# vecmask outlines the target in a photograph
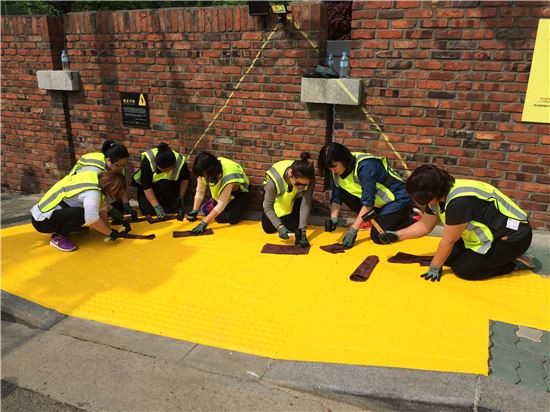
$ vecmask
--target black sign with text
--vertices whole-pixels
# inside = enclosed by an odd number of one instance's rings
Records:
[[[139,93],[121,92],[121,101],[123,120],[123,125],[128,126],[146,128],[150,128],[149,111],[148,98],[147,94]]]

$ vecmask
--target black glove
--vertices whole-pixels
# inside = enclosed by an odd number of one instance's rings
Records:
[[[325,221],[325,231],[327,232],[331,232],[335,230],[337,226],[338,219],[336,218],[330,218]]]
[[[183,196],[179,196],[176,201],[176,206],[177,204],[178,209],[182,210],[184,207],[184,198]]]
[[[390,244],[398,241],[399,237],[397,233],[393,231],[386,231],[382,234],[378,236],[382,244]]]
[[[119,236],[119,232],[116,230],[112,229],[112,230],[108,237],[111,241],[115,241]]]
[[[113,207],[109,212],[110,217],[111,216],[113,224],[120,224],[122,223],[124,219],[124,215],[117,209]]]
[[[133,210],[130,205],[129,203],[124,203],[123,205],[123,209],[125,214],[132,214]]]
[[[198,212],[198,210],[192,210],[191,212],[187,213],[186,217],[188,221],[193,222],[197,220]]]

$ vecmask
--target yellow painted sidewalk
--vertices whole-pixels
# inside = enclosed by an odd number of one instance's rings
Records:
[[[550,280],[528,272],[520,272],[486,281],[470,282],[459,279],[447,268],[440,283],[426,282],[418,276],[426,270],[417,264],[390,264],[385,260],[399,251],[417,254],[434,254],[438,238],[428,238],[403,242],[388,246],[376,245],[369,240],[368,232],[361,232],[355,247],[343,254],[331,255],[318,247],[340,241],[345,230],[327,234],[319,226],[307,231],[312,247],[307,256],[264,255],[259,252],[265,243],[284,243],[275,235],[264,235],[259,222],[244,222],[235,226],[212,224],[215,235],[174,239],[171,231],[191,229],[195,224],[172,221],[151,225],[146,222],[132,225],[135,233],[156,233],[156,240],[122,240],[104,245],[102,235],[96,232],[72,236],[80,250],[70,253],[57,251],[49,245],[49,236],[35,232],[30,224],[2,230],[2,289],[8,292],[69,315],[208,345],[275,358],[487,374],[489,319],[549,330]],[[348,277],[367,255],[379,255],[380,262],[367,283],[353,283]]]

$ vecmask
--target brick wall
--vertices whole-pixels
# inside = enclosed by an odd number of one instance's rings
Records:
[[[550,228],[550,125],[520,122],[539,18],[550,17],[548,2],[408,1],[353,2],[352,27],[351,77],[364,78],[364,106],[412,170],[420,164],[432,162],[440,165],[457,177],[479,178],[501,188],[529,212],[534,227]],[[337,107],[335,140],[356,148],[396,158],[389,146],[358,109]],[[393,162],[397,168],[403,168],[399,162]]]
[[[2,111],[2,188],[30,192],[38,192],[47,188],[71,167],[71,151],[68,141],[62,97],[59,92],[49,92],[37,89],[36,70],[45,70],[60,69],[60,61],[52,57],[60,54],[63,40],[61,20],[51,17],[11,17],[2,19],[2,59],[1,63]]]
[[[192,8],[69,14],[62,19],[50,17],[2,17],[2,189],[30,192],[44,191],[70,168],[73,141],[76,156],[99,148],[103,139],[112,138],[128,145],[132,156],[131,166],[135,168],[141,151],[164,140],[186,154],[233,93],[231,99],[198,146],[243,162],[254,186],[261,185],[264,171],[276,160],[296,156],[302,150],[310,150],[315,158],[326,137],[327,106],[300,103],[300,77],[304,72],[311,71],[324,51],[326,28],[322,4],[310,2],[292,6],[293,18],[303,29],[302,33],[294,28],[277,31],[236,91],[236,87],[268,37],[274,22],[265,30],[259,17],[249,17],[247,7]],[[353,6],[351,76],[363,78],[365,87],[363,106],[380,126],[411,169],[424,162],[436,162],[457,176],[477,177],[497,185],[529,211],[536,228],[550,227],[548,178],[550,125],[520,122],[538,19],[550,14],[545,2],[475,2],[355,1]],[[360,108],[337,106],[334,138],[352,147],[396,158],[374,126],[370,125]],[[84,89],[66,94],[66,120],[62,93],[37,89],[35,73],[38,69],[57,69],[63,40],[71,57],[71,68],[79,71]],[[121,126],[120,92],[148,92],[151,109],[151,130]],[[323,200],[322,181],[318,180],[316,199]],[[256,191],[256,208],[262,196]]]

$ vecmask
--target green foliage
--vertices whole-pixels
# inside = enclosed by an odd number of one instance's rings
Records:
[[[3,0],[0,11],[2,15],[60,15],[71,12],[99,11],[120,10],[151,9],[185,7],[208,7],[234,5],[243,5],[247,4],[247,0],[226,0],[222,1],[202,0],[172,1],[11,1]]]

